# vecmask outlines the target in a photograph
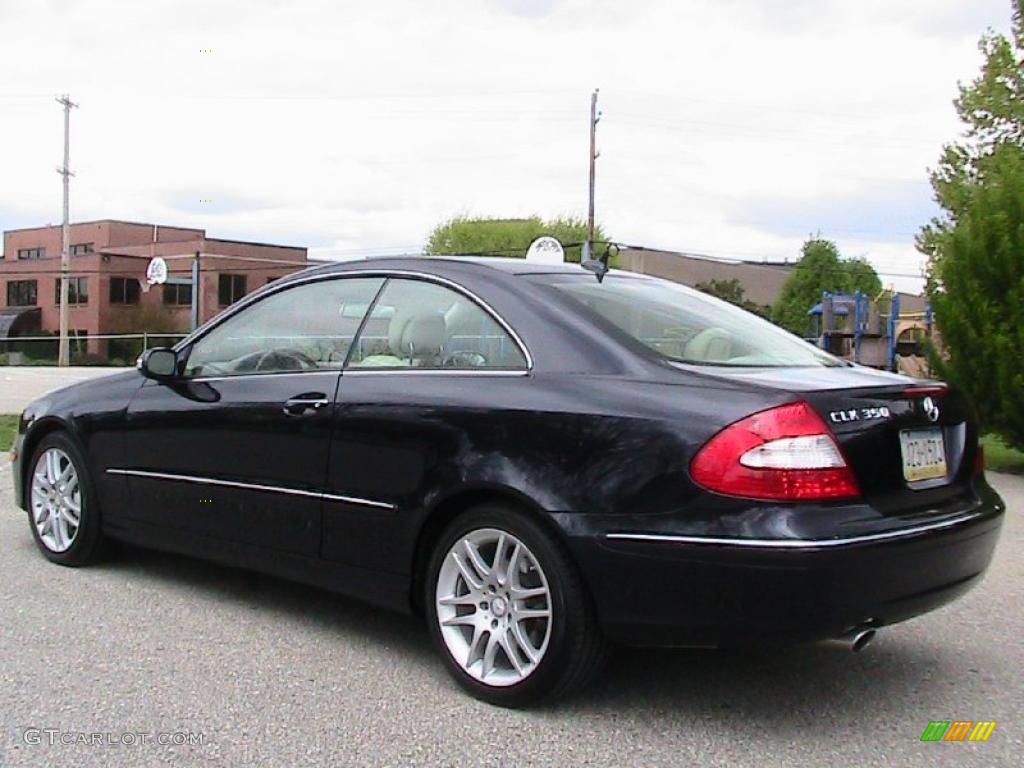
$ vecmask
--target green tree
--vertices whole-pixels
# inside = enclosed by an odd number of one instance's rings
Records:
[[[935,288],[930,296],[938,325],[947,357],[936,361],[940,375],[964,388],[971,396],[986,427],[1003,436],[1013,447],[1024,448],[1024,151],[1015,145],[1002,144],[987,158],[983,182],[969,186],[955,226],[945,235],[933,275]]]
[[[971,186],[980,182],[986,160],[998,145],[1006,143],[1021,146],[1024,141],[1024,67],[1020,63],[1024,58],[1024,0],[1011,0],[1013,19],[1011,38],[989,31],[982,36],[978,46],[985,60],[978,77],[968,84],[959,84],[959,94],[953,105],[966,128],[963,140],[945,145],[937,167],[931,171],[930,177],[936,200],[945,212],[925,226],[917,237],[917,244],[920,251],[929,257],[930,269],[941,253],[943,239],[955,226],[959,213],[968,203]]]
[[[432,255],[476,254],[502,256],[524,257],[529,244],[535,239],[543,235],[553,236],[565,245],[567,260],[576,262],[580,260],[580,246],[567,246],[571,243],[582,243],[587,237],[587,228],[585,220],[572,218],[557,218],[546,221],[537,216],[527,218],[513,219],[455,217],[438,225],[429,235],[425,252]],[[608,240],[599,225],[595,230],[595,241],[599,243]],[[599,244],[594,251],[600,254],[602,248]]]
[[[760,305],[746,298],[744,288],[737,278],[724,280],[715,279],[694,285],[696,289],[717,297],[763,317],[768,317],[772,307]]]
[[[980,75],[968,85],[961,84],[955,106],[967,128],[962,141],[944,146],[938,167],[931,172],[932,187],[944,213],[923,228],[917,239],[919,249],[929,257],[928,290],[946,356],[933,361],[941,376],[964,388],[975,402],[985,427],[1003,436],[1012,445],[1024,448],[1024,65],[1024,0],[1013,0],[1013,25],[1011,38],[989,31],[980,39],[984,62]]]
[[[851,293],[859,291],[873,298],[881,291],[881,282],[873,267],[862,258],[843,259],[834,243],[820,237],[812,237],[806,241],[802,248],[802,256],[784,285],[781,293],[772,308],[771,319],[776,323],[799,335],[805,335],[809,327],[808,311],[816,304],[820,302],[825,291]]]

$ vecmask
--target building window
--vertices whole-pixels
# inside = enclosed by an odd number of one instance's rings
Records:
[[[167,305],[180,306],[191,306],[192,302],[192,284],[172,284],[168,283],[163,285],[163,303]]]
[[[7,282],[7,306],[13,307],[32,306],[37,304],[37,280],[18,280]]]
[[[140,285],[138,280],[134,278],[118,277],[110,277],[109,300],[111,304],[138,304],[140,295]]]
[[[70,245],[70,255],[74,256],[88,254],[94,252],[94,243],[79,243]]]
[[[246,293],[246,275],[223,273],[219,275],[218,293],[219,303],[222,306],[228,306],[243,297]]]
[[[87,277],[68,277],[68,305],[83,305],[88,303]],[[60,305],[60,278],[55,278],[55,304]]]
[[[40,259],[45,258],[46,250],[45,248],[38,247],[36,248],[18,249],[17,254],[17,259]]]

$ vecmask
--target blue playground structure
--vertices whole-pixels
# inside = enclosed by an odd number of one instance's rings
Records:
[[[931,306],[926,304],[924,313],[900,313],[900,293],[885,289],[874,299],[859,291],[852,294],[824,291],[821,302],[808,309],[808,315],[811,319],[811,332],[808,340],[833,354],[863,365],[893,371],[908,369],[904,372],[919,374],[922,367],[926,367],[924,340],[932,338],[934,328]]]

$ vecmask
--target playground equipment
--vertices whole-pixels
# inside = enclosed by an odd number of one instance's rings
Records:
[[[824,292],[821,301],[808,311],[811,321],[811,337],[807,339],[829,352],[862,365],[920,376],[928,374],[926,347],[928,342],[934,343],[935,332],[930,304],[926,304],[923,312],[900,313],[901,298],[898,292],[886,288],[873,299],[859,291],[853,294]]]

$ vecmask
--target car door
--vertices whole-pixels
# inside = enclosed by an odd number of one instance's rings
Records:
[[[180,352],[181,375],[168,382],[146,381],[132,400],[127,411],[126,466],[113,471],[127,475],[131,500],[130,516],[144,522],[237,543],[315,556],[320,546],[322,493],[325,481],[334,398],[341,369],[358,327],[384,279],[334,277],[281,287],[232,314]]]
[[[525,351],[506,326],[467,293],[426,279],[392,276],[384,286],[357,339],[340,382],[335,409],[324,514],[322,558],[352,566],[401,573],[408,569],[410,561],[410,513],[422,504],[425,489],[437,483],[439,474],[452,469],[449,462],[463,450],[468,424],[479,417],[489,389],[481,377],[494,377],[488,385],[523,385],[529,367]]]

